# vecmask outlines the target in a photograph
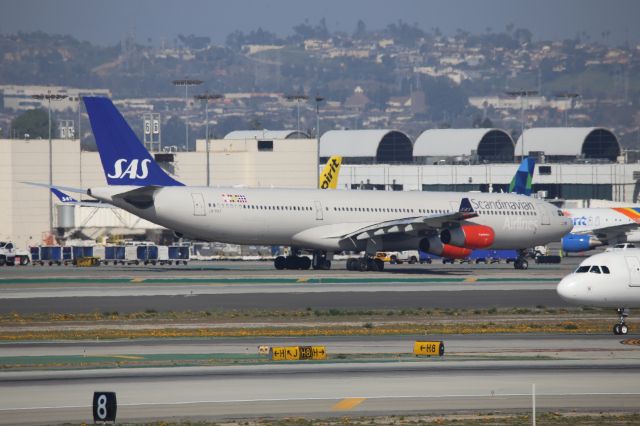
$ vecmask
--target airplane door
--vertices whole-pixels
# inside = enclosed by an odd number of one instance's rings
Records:
[[[191,196],[193,201],[194,215],[195,216],[205,216],[206,212],[204,200],[202,193],[192,193]]]
[[[322,206],[320,201],[315,201],[316,219],[317,220],[323,220],[323,213]]]
[[[549,214],[545,206],[543,205],[538,205],[538,211],[540,215],[541,225],[550,225],[550,221]]]
[[[636,287],[640,287],[640,262],[637,257],[629,256],[625,256],[625,260],[629,271],[629,286]]]

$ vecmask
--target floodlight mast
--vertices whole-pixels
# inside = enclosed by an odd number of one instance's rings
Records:
[[[47,100],[48,110],[48,146],[49,168],[49,187],[51,188],[53,184],[52,151],[52,135],[51,112],[51,101],[59,101],[67,98],[67,95],[57,94],[52,94],[50,90],[46,93],[32,95],[32,98],[40,100]],[[49,190],[49,231],[50,235],[53,235],[53,203],[52,192]]]
[[[570,100],[571,108],[572,110],[575,101],[580,95],[579,93],[569,92],[565,92],[554,95],[558,99],[568,99]],[[568,108],[564,108],[565,122],[565,127],[568,127]]]
[[[309,96],[302,94],[290,94],[292,95],[287,95],[284,97],[288,100],[292,101],[296,101],[297,107],[297,132],[300,133],[300,101],[304,101],[308,100]]]
[[[181,79],[177,80],[173,80],[172,83],[175,86],[185,86],[185,111],[188,104],[188,88],[191,86],[195,86],[199,85],[203,83],[203,81],[195,79]],[[188,139],[189,127],[188,122],[188,118],[185,114],[185,150],[189,151]]]
[[[511,90],[504,92],[508,95],[514,97],[520,97],[521,105],[521,159],[523,159],[525,154],[524,135],[525,126],[524,107],[524,99],[538,94],[539,92],[536,90],[524,90]]]
[[[317,162],[316,167],[317,174],[316,179],[316,185],[320,188],[320,169],[319,171],[320,163],[320,122],[319,107],[320,103],[325,99],[317,94],[316,94],[315,98],[316,106],[316,139],[317,147],[316,158]]]
[[[205,93],[194,96],[194,98],[203,102],[205,106],[205,117],[206,149],[206,184],[208,188],[210,185],[210,161],[209,134],[209,128],[208,109],[209,101],[216,100],[224,98],[224,95],[218,94]]]

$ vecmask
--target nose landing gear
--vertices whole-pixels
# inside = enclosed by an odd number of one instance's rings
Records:
[[[618,323],[614,325],[613,330],[614,335],[626,335],[628,332],[628,326],[624,323],[629,314],[629,310],[625,308],[618,308],[617,311],[619,318]]]

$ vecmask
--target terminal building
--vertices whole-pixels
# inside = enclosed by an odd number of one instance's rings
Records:
[[[533,188],[550,198],[565,202],[571,207],[636,204],[639,196],[640,164],[629,164],[614,133],[604,128],[537,128],[528,130],[515,143],[508,133],[500,129],[442,129],[426,130],[413,141],[408,135],[395,129],[328,131],[321,136],[319,148],[315,139],[304,133],[293,131],[234,131],[221,139],[197,141],[195,152],[153,152],[157,161],[183,183],[196,186],[261,187],[313,188],[317,186],[317,171],[332,154],[344,156],[338,182],[338,190],[486,191],[506,191],[523,153],[537,158]],[[49,232],[49,191],[45,188],[26,185],[22,182],[49,183],[48,140],[5,139],[0,141],[0,231],[0,240],[11,240],[21,247],[52,241]],[[113,235],[132,236],[145,239],[173,238],[173,233],[120,210],[62,205],[54,198],[53,235],[97,239]],[[54,139],[53,144],[53,184],[84,188],[106,185],[98,152],[81,151],[78,139]]]

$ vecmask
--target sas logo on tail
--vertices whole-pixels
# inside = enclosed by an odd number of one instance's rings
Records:
[[[115,179],[120,179],[128,176],[129,179],[144,179],[148,177],[148,164],[152,161],[149,159],[145,159],[141,161],[138,159],[134,159],[127,165],[128,159],[117,159],[114,165],[114,170],[113,174],[108,174],[107,177]],[[138,173],[138,166],[140,166],[140,173]]]

